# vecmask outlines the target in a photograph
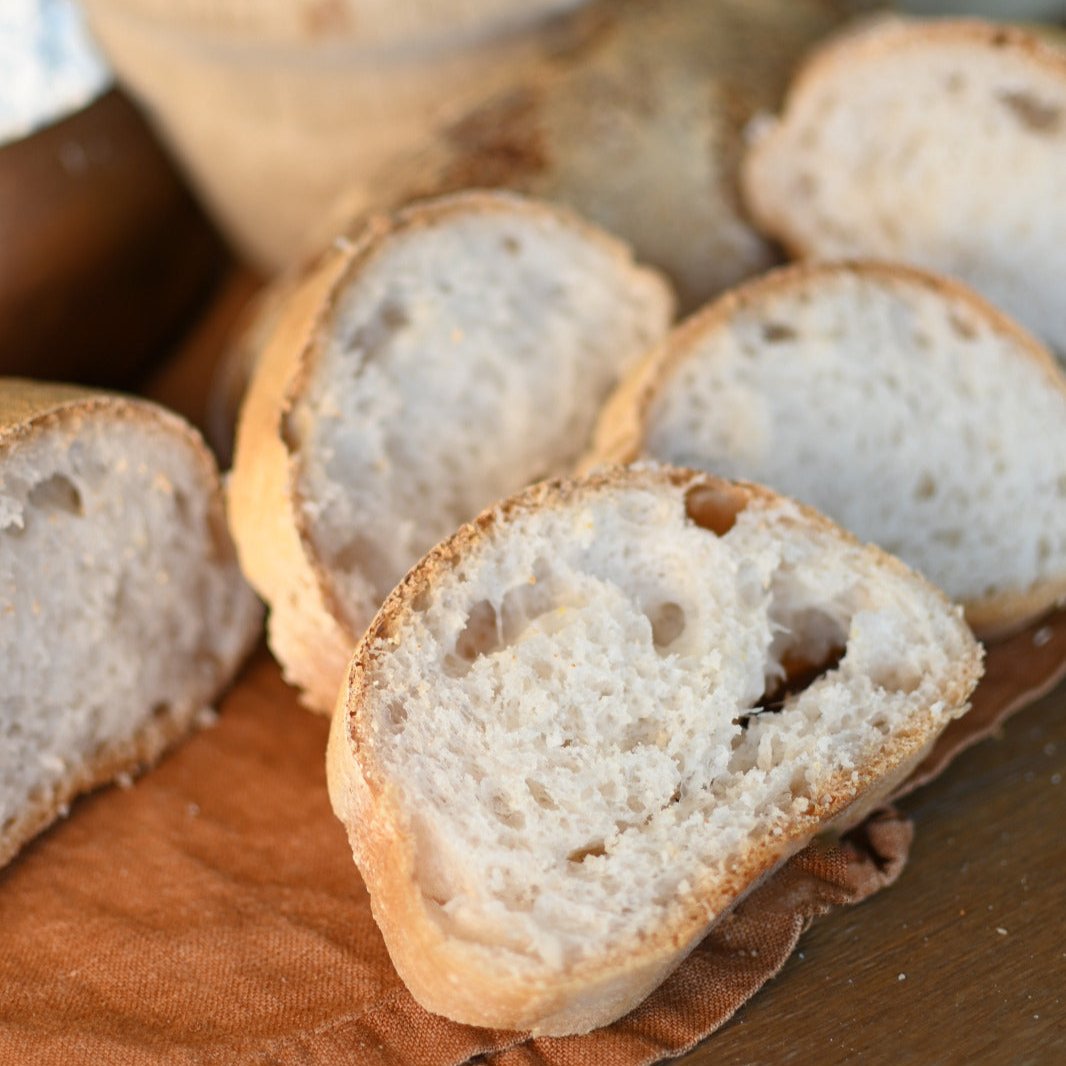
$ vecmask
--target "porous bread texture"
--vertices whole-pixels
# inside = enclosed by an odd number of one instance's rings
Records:
[[[333,809],[344,823],[393,961],[419,1003],[456,1021],[556,1035],[590,1030],[628,1012],[674,969],[714,922],[762,877],[831,823],[839,829],[859,821],[916,762],[949,720],[961,714],[980,672],[980,650],[957,611],[929,584],[875,548],[861,545],[817,514],[753,485],[732,484],[688,471],[637,467],[575,481],[543,484],[499,505],[429,554],[389,598],[355,654],[331,729],[328,770]]]
[[[986,636],[1014,628],[1043,613],[1066,593],[1066,380],[1048,351],[964,287],[910,268],[864,263],[807,265],[785,269],[743,287],[683,325],[638,368],[602,413],[592,462],[633,460],[638,455],[761,482],[813,505],[858,535],[901,557],[965,605],[969,622]]]
[[[791,88],[780,122],[764,124],[743,168],[746,200],[758,224],[799,255],[825,259],[860,256],[908,262],[963,279],[1042,338],[1066,360],[1066,235],[1059,205],[1066,182],[1066,53],[1023,31],[979,22],[927,22],[890,19],[830,44],[810,61]]]
[[[270,644],[313,708],[331,710],[353,647],[388,592],[424,552],[487,504],[535,480],[568,470],[588,446],[599,406],[634,360],[667,332],[674,304],[660,276],[634,265],[624,245],[556,209],[507,194],[473,193],[422,204],[376,224],[337,262],[319,267],[332,273],[307,305],[314,317],[299,313],[257,368],[246,426],[240,432],[231,491],[233,528],[247,574],[271,605]],[[284,554],[262,524],[265,516],[282,529]]]
[[[224,523],[218,476],[205,446],[188,426],[149,404],[104,395],[5,381],[0,382],[0,655],[4,664],[4,688],[0,701],[0,864],[7,863],[25,842],[55,819],[77,793],[150,763],[176,738],[189,731],[231,678],[258,631],[260,607],[240,575]]]

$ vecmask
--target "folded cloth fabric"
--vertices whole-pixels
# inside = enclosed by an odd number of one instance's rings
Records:
[[[896,879],[906,862],[913,828],[903,814],[884,810],[838,843],[816,841],[742,902],[660,989],[622,1021],[584,1037],[536,1039],[457,1025],[418,1008],[392,969],[341,828],[328,807],[323,756],[328,722],[300,711],[274,665],[263,654],[250,668],[228,700],[218,724],[193,738],[130,789],[108,789],[79,803],[73,817],[36,841],[0,877],[0,1061],[30,1064],[124,1062],[144,1064],[299,1063],[453,1066],[481,1054],[495,1066],[574,1066],[649,1063],[692,1047],[722,1024],[781,967],[810,921],[834,907],[861,901]],[[972,711],[947,732],[920,772],[938,774],[954,754],[997,729],[1004,717],[1050,688],[1066,671],[1066,610],[990,649]]]

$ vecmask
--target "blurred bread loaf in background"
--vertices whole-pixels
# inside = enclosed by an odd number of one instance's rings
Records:
[[[777,108],[794,68],[808,49],[855,11],[855,5],[821,0],[617,0],[589,10],[602,13],[603,23],[589,43],[515,83],[447,126],[432,132],[421,149],[364,175],[352,175],[352,190],[342,199],[325,239],[373,211],[394,208],[412,199],[476,187],[506,187],[569,206],[629,242],[641,259],[661,269],[672,279],[683,310],[691,309],[734,283],[779,261],[774,246],[749,223],[740,201],[738,174],[746,124],[756,113]]]

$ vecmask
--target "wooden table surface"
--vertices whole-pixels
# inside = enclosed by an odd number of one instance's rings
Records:
[[[1066,685],[1061,687],[1008,722],[1001,736],[964,753],[941,778],[901,802],[916,822],[916,838],[909,864],[897,884],[858,907],[836,911],[814,925],[784,969],[724,1027],[679,1061],[689,1066],[868,1063],[919,1064],[1066,1064],[1066,935]],[[255,287],[246,276],[235,273],[179,354],[148,383],[145,391],[201,423],[206,412],[206,386],[232,326]],[[230,702],[255,699],[255,690],[239,681]]]

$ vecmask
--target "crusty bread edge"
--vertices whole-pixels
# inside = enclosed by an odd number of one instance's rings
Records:
[[[0,835],[0,868],[7,864],[23,846],[58,819],[76,796],[109,782],[124,773],[135,773],[155,763],[168,748],[195,727],[198,714],[228,686],[259,635],[260,612],[251,610],[245,632],[228,661],[219,660],[219,682],[204,702],[190,701],[186,706],[176,705],[147,719],[142,729],[126,741],[103,747],[86,763],[78,766],[49,793],[26,807]],[[215,461],[198,433],[186,421],[153,403],[74,386],[0,378],[0,455],[49,427],[68,418],[99,414],[161,425],[191,446],[211,493],[211,521],[217,543],[231,553],[224,517],[222,493]]]
[[[1042,368],[1049,386],[1066,396],[1066,378],[1051,352],[1030,333],[961,281],[908,265],[873,260],[809,261],[785,265],[738,286],[687,319],[638,363],[605,404],[594,432],[592,450],[579,462],[579,472],[607,464],[632,462],[641,456],[645,445],[650,407],[665,384],[705,336],[728,323],[735,315],[765,306],[776,294],[846,273],[925,289],[947,299],[962,303]],[[1030,624],[1066,597],[1066,574],[1026,589],[1002,592],[963,604],[969,624],[984,639],[1002,638]]]
[[[567,209],[504,191],[475,190],[418,202],[393,213],[370,216],[357,236],[342,239],[318,258],[288,296],[288,304],[259,359],[240,415],[234,463],[229,485],[229,519],[245,573],[272,609],[268,625],[269,642],[288,680],[300,687],[306,706],[330,715],[354,646],[373,617],[378,604],[344,605],[348,612],[360,611],[363,625],[349,626],[328,570],[314,549],[299,495],[299,457],[287,428],[288,416],[303,395],[328,339],[341,301],[359,276],[380,253],[387,236],[432,227],[447,219],[471,213],[519,213],[559,221],[609,252],[623,267],[659,287],[672,315],[675,304],[672,290],[658,271],[635,262],[627,245]]]
[[[302,277],[286,282],[284,307],[275,300],[263,305],[260,313],[278,316],[263,349],[256,355],[254,369],[238,418],[233,465],[227,485],[228,519],[243,573],[270,608],[267,625],[268,641],[287,681],[299,688],[302,701],[312,709],[328,713],[337,692],[329,679],[337,677],[338,663],[346,659],[356,640],[327,607],[314,561],[299,531],[296,503],[292,490],[295,463],[282,434],[282,423],[291,403],[292,381],[299,372],[304,353],[320,326],[322,303],[344,269],[350,250],[340,245],[323,254]]]
[[[462,1022],[555,1035],[584,1032],[609,1022],[632,1009],[674,970],[705,934],[734,904],[817,834],[831,828],[842,832],[877,807],[928,751],[942,727],[927,714],[861,771],[857,785],[849,774],[837,774],[806,814],[796,820],[792,832],[752,850],[727,882],[695,885],[678,920],[643,942],[612,944],[601,958],[577,964],[563,978],[539,976],[528,980],[506,979],[494,970],[492,949],[447,936],[435,922],[417,885],[413,836],[387,781],[360,756],[367,668],[384,652],[395,630],[439,575],[461,563],[467,553],[513,516],[622,486],[661,488],[706,485],[765,502],[781,498],[761,487],[682,470],[650,467],[599,471],[579,481],[551,481],[537,485],[485,512],[429,553],[390,595],[355,652],[332,724],[327,757],[327,775],[334,811],[347,828],[355,859],[370,892],[372,907],[396,968],[417,1000],[428,1009]],[[971,640],[969,658],[960,664],[941,697],[953,717],[963,713],[981,672],[981,647]],[[942,594],[893,557],[870,546],[876,564],[921,583],[954,614],[963,630],[959,609],[950,607]],[[811,509],[798,504],[799,522],[833,532],[845,545],[859,542]]]
[[[791,220],[791,213],[785,204],[775,205],[773,196],[759,178],[788,126],[792,109],[809,88],[841,67],[858,67],[869,58],[901,50],[931,46],[989,46],[1031,61],[1066,83],[1066,52],[1024,28],[972,19],[920,19],[890,16],[877,19],[864,28],[845,30],[831,37],[809,55],[795,74],[785,98],[780,117],[757,136],[745,154],[740,167],[739,186],[747,211],[758,228],[781,244],[791,258],[806,258],[815,254]]]

